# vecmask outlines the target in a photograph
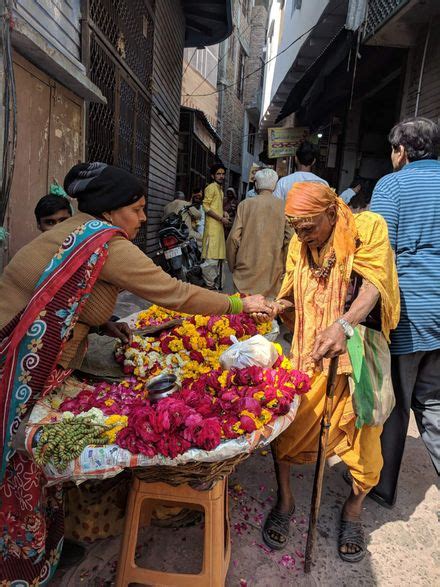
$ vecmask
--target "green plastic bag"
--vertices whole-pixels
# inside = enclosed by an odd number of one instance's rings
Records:
[[[355,330],[355,335],[346,343],[353,370],[349,380],[353,403],[356,415],[356,427],[360,428],[365,424],[371,426],[381,425],[386,421],[395,405],[395,399],[391,376],[391,358],[388,345],[382,333],[359,325]]]

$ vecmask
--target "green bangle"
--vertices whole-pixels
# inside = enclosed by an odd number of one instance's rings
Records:
[[[237,296],[228,296],[228,298],[230,305],[230,314],[240,314],[243,310],[243,302],[241,298]]]

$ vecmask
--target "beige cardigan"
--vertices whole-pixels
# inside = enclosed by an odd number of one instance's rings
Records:
[[[193,314],[225,314],[229,309],[229,301],[227,296],[188,284],[171,277],[159,267],[135,245],[122,236],[116,236],[110,239],[108,257],[75,326],[72,337],[65,346],[60,362],[64,368],[79,368],[86,349],[86,340],[90,327],[104,324],[112,315],[118,293],[122,290],[127,290],[148,301],[171,309]],[[37,282],[43,271],[65,238],[79,225],[94,218],[86,214],[79,213],[36,238],[17,252],[0,277],[0,329],[9,323],[29,302]]]

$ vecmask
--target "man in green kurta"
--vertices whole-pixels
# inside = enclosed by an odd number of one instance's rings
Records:
[[[203,207],[206,215],[202,249],[202,256],[205,261],[202,267],[204,278],[208,287],[212,289],[222,289],[222,265],[223,261],[226,257],[224,226],[229,224],[228,217],[223,208],[223,192],[222,188],[225,177],[225,168],[220,164],[215,164],[210,171],[211,177],[213,181],[205,188]]]

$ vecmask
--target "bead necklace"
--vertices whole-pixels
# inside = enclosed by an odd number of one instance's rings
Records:
[[[310,250],[308,253],[309,266],[313,276],[318,280],[326,280],[329,275],[331,270],[336,262],[336,255],[333,249],[328,258],[323,262],[322,266],[317,265],[313,259]]]

